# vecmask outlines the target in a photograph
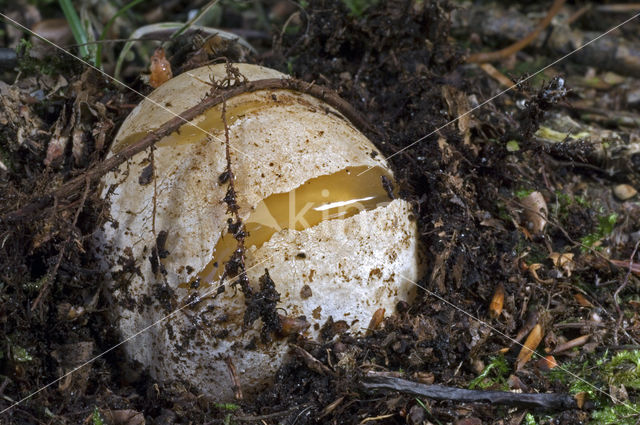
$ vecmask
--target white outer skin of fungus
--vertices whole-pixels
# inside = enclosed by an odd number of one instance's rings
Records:
[[[412,284],[399,276],[415,280],[419,273],[416,225],[410,218],[410,206],[405,200],[395,200],[390,203],[345,219],[328,220],[301,231],[284,230],[275,234],[261,248],[247,247],[246,258],[250,280],[255,286],[267,267],[281,297],[280,313],[293,317],[304,314],[311,326],[307,334],[313,339],[330,315],[335,321],[345,320],[354,334],[365,329],[375,311],[381,307],[392,313],[398,301],[408,299]],[[239,95],[227,101],[227,110],[244,101],[261,99],[266,107],[248,113],[230,124],[230,144],[251,157],[232,152],[232,162],[241,216],[246,218],[258,202],[272,194],[288,192],[312,178],[357,166],[386,166],[380,153],[372,159],[370,153],[379,151],[336,111],[314,98],[284,90]],[[179,313],[124,344],[127,354],[149,369],[152,376],[160,380],[181,379],[194,385],[205,394],[217,400],[233,400],[233,389],[225,357],[230,356],[236,368],[243,391],[250,394],[259,390],[274,374],[288,350],[285,339],[262,345],[259,337],[260,319],[248,331],[241,328],[245,308],[243,294],[227,286],[226,291],[215,299],[202,301],[196,309]],[[171,146],[159,144],[154,154],[157,178],[156,213],[156,231],[168,231],[166,247],[170,254],[162,262],[167,271],[166,278],[179,303],[187,297],[188,291],[177,286],[190,280],[211,260],[216,243],[226,228],[226,206],[222,201],[228,185],[218,185],[218,176],[225,170],[224,143],[203,141]],[[156,241],[152,231],[154,184],[140,185],[137,179],[147,164],[148,152],[142,152],[103,179],[103,197],[112,188],[110,214],[119,226],[106,224],[98,239],[104,257],[114,272],[122,269],[115,261],[130,247],[140,273],[128,276],[128,289],[113,291],[119,307],[121,333],[124,339],[169,314],[155,299],[152,286],[162,280],[153,275],[148,257]],[[190,91],[206,92],[208,86],[183,73],[162,86],[149,97],[163,103],[169,95],[175,112],[180,113],[203,97]],[[144,100],[127,119],[116,137],[116,144],[132,132],[157,128],[172,116],[166,113],[159,119],[147,115],[155,106]],[[250,79],[283,76],[275,71],[249,65],[239,65],[240,71]],[[189,71],[206,81],[210,73],[224,75],[223,65]],[[312,296],[304,300],[299,294],[304,285],[311,286]],[[130,310],[123,305],[131,298],[136,306]],[[143,304],[145,294],[155,301],[149,306]],[[253,340],[257,341],[255,350],[244,349]],[[219,129],[211,131],[223,140],[225,134]],[[131,124],[132,117],[147,122]],[[306,258],[296,258],[298,252],[305,252]],[[219,331],[228,331],[228,336],[220,337]],[[285,101],[272,101],[272,94]],[[195,327],[194,337],[185,337]]]

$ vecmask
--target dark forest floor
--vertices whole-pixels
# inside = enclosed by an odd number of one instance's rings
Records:
[[[207,24],[241,34],[256,50],[224,42],[205,52],[191,34],[167,43],[167,56],[176,72],[221,56],[266,66],[333,89],[374,125],[368,136],[390,160],[403,198],[412,201],[428,263],[417,299],[393,312],[367,337],[338,333],[328,340],[298,342],[323,368],[295,354],[280,370],[274,385],[254,399],[224,405],[182,382],[155,382],[116,349],[1,415],[0,423],[177,424],[225,423],[517,424],[636,423],[640,420],[640,256],[640,205],[636,192],[640,187],[640,22],[636,20],[449,125],[445,124],[525,78],[572,50],[573,43],[587,41],[640,11],[609,2],[568,2],[527,48],[485,67],[468,60],[470,53],[497,50],[524,38],[548,12],[549,2],[508,6],[508,2],[366,1],[315,0],[301,4],[283,1],[237,3],[220,1]],[[1,27],[4,46],[19,50],[17,64],[3,61],[0,91],[0,410],[5,408],[121,341],[112,319],[113,301],[91,251],[92,234],[106,219],[98,190],[78,191],[33,210],[20,210],[103,161],[120,124],[140,97],[115,85],[72,59],[24,35],[4,22]],[[548,411],[451,400],[439,401],[399,391],[365,392],[362,384],[371,370],[421,383],[473,389],[570,394],[578,404]],[[143,24],[165,21],[187,22],[190,6],[178,1],[162,6],[152,1],[135,7],[120,20],[111,38],[125,37]],[[120,73],[125,82],[145,94],[153,90],[143,79],[154,44],[146,40],[136,47]],[[50,17],[63,17],[56,4],[44,1],[0,6],[14,19],[33,25]],[[122,42],[104,46],[104,69],[112,75]],[[86,12],[103,25],[110,15],[98,6],[87,6]],[[541,355],[522,360],[519,343],[525,343]]]

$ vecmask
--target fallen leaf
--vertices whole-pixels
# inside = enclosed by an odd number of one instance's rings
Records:
[[[544,371],[547,371],[554,368],[558,366],[558,364],[554,357],[551,354],[540,359],[536,364],[538,368]]]
[[[383,308],[378,308],[374,313],[368,325],[366,334],[369,335],[380,326],[380,325],[384,319],[385,313],[385,309]]]
[[[576,293],[575,295],[574,293],[574,298],[578,303],[580,306],[585,307],[594,307],[593,305],[584,295],[580,293]]]
[[[70,140],[69,137],[68,122],[66,110],[66,105],[63,105],[63,107],[54,126],[51,137],[48,144],[46,156],[43,162],[45,166],[57,166],[62,164],[62,157]]]
[[[524,344],[517,357],[516,370],[520,370],[530,359],[538,346],[542,340],[543,336],[543,332],[541,324],[536,324],[532,331],[529,334]]]
[[[490,317],[494,319],[501,315],[504,303],[504,296],[505,294],[503,285],[499,284],[495,291],[490,304],[489,311]]]
[[[145,421],[144,417],[142,413],[131,409],[124,410],[102,410],[103,416],[109,424],[116,425],[145,425]]]
[[[576,401],[577,407],[580,409],[582,409],[586,400],[588,396],[587,392],[580,392],[576,394],[575,393],[574,397]]]
[[[539,277],[536,271],[543,267],[543,265],[539,263],[535,263],[528,266],[528,270],[531,275],[536,281],[540,283],[549,284],[553,282],[553,279],[548,279],[544,280]]]
[[[552,252],[549,256],[555,266],[560,268],[567,274],[567,278],[571,276],[572,272],[575,268],[575,262],[573,261],[574,253],[564,253]]]

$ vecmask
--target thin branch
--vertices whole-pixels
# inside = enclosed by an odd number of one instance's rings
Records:
[[[534,408],[546,410],[562,410],[577,408],[576,400],[568,394],[544,393],[520,393],[500,391],[486,391],[462,389],[440,385],[427,385],[391,376],[370,373],[362,381],[362,387],[366,390],[390,390],[413,395],[421,396],[436,400],[476,403],[485,403],[526,408]]]
[[[638,248],[640,244],[640,240],[638,240],[635,245],[632,253],[629,259],[628,270],[626,274],[622,284],[617,288],[613,295],[613,299],[616,310],[618,314],[617,325],[614,335],[615,344],[618,344],[617,335],[617,331],[621,328],[622,322],[624,316],[622,311],[618,302],[618,298],[619,294],[623,291],[628,284],[629,279],[633,269],[634,262],[634,258],[637,252]]]
[[[86,181],[93,183],[100,179],[103,175],[117,167],[138,153],[153,145],[163,138],[178,130],[181,126],[186,124],[209,109],[231,98],[241,94],[254,92],[262,90],[281,89],[296,91],[304,93],[322,100],[340,112],[354,125],[361,130],[377,133],[377,130],[368,123],[366,119],[347,102],[339,97],[337,93],[325,87],[294,79],[276,79],[254,80],[242,85],[230,87],[220,94],[208,95],[198,104],[187,110],[178,116],[166,122],[158,128],[137,142],[126,147],[111,157],[98,164],[81,175],[70,180],[57,189],[46,195],[40,197],[20,208],[4,215],[1,220],[8,223],[13,223],[32,219],[40,213],[56,198],[63,200],[76,195]]]
[[[80,204],[77,209],[74,217],[69,235],[61,247],[55,264],[51,272],[47,276],[44,283],[39,292],[31,308],[31,312],[35,310],[41,301],[47,291],[49,286],[56,276],[67,247],[71,240],[72,235],[80,214],[83,208],[89,193],[90,183],[89,179],[87,177],[85,187]]]
[[[488,62],[492,62],[507,58],[521,50],[535,40],[538,36],[551,22],[554,16],[558,13],[565,2],[565,0],[555,0],[552,6],[543,20],[538,25],[535,29],[524,38],[505,48],[497,51],[480,53],[473,54],[467,58],[467,62],[477,63]]]

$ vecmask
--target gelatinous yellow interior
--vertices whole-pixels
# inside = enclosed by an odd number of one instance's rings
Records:
[[[245,247],[248,248],[254,245],[258,248],[272,237],[274,233],[286,228],[290,229],[301,230],[314,226],[325,220],[350,217],[361,211],[375,209],[379,204],[387,203],[391,200],[382,183],[382,177],[391,177],[383,168],[375,167],[360,175],[368,167],[355,167],[332,174],[310,179],[301,186],[287,193],[274,194],[261,201],[245,221],[246,230],[249,234],[245,241]],[[220,276],[226,263],[237,246],[237,241],[230,233],[225,233],[215,247],[213,260],[197,275],[200,285],[208,286]]]

